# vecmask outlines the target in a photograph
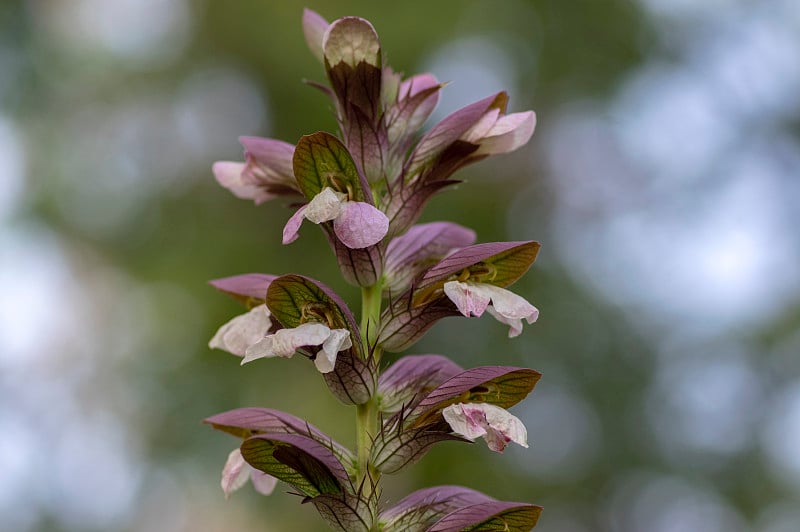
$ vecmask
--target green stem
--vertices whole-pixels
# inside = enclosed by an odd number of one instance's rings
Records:
[[[382,290],[382,282],[378,281],[374,286],[362,288],[362,309],[361,330],[364,342],[365,353],[368,353],[370,346],[374,344],[377,337],[378,330],[380,323],[380,318],[382,298],[381,294]]]
[[[380,429],[379,422],[379,411],[375,396],[366,403],[357,406],[356,429],[356,442],[358,466],[358,482],[363,484],[366,495],[371,495],[376,490],[380,475],[370,462],[373,439]],[[382,284],[379,280],[374,286],[362,288],[362,304],[361,331],[363,338],[365,355],[370,353],[370,346],[374,346],[380,324],[380,319],[382,299]],[[372,350],[372,359],[370,363],[377,367],[380,359],[381,350],[377,347]]]

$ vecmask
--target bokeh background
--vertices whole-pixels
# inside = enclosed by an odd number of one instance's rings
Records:
[[[387,500],[435,483],[460,483],[502,498],[543,504],[541,532],[796,532],[800,527],[800,6],[795,0],[420,1],[114,0],[14,0],[0,4],[0,528],[10,531],[134,531],[317,530],[323,527],[312,509],[281,490],[266,499],[244,489],[226,501],[219,488],[219,472],[235,441],[200,424],[202,417],[237,406],[272,406],[304,416],[345,443],[352,443],[353,413],[330,396],[310,363],[276,360],[240,367],[236,359],[205,345],[217,327],[241,309],[205,284],[207,279],[251,271],[305,274],[325,280],[355,302],[356,291],[341,282],[320,232],[308,226],[293,246],[280,246],[280,228],[291,213],[280,200],[257,208],[216,187],[210,171],[213,160],[241,158],[238,134],[270,136],[294,141],[305,133],[336,128],[326,100],[300,80],[323,80],[323,71],[305,47],[299,25],[304,4],[330,19],[357,14],[374,22],[390,64],[407,74],[428,70],[449,83],[434,119],[500,89],[510,90],[512,111],[536,109],[540,123],[529,147],[462,171],[466,184],[431,201],[424,220],[450,219],[476,228],[481,241],[535,238],[544,244],[540,259],[515,289],[541,308],[541,319],[515,341],[493,320],[444,320],[413,351],[447,353],[464,366],[492,363],[532,366],[545,374],[531,397],[514,412],[526,422],[533,446],[491,456],[482,445],[442,444],[414,468],[387,481]]]

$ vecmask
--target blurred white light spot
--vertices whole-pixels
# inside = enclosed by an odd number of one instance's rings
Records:
[[[612,111],[617,126],[615,130],[620,137],[628,159],[643,165],[650,182],[657,180],[668,181],[659,185],[667,186],[683,180],[692,180],[700,176],[731,138],[734,130],[731,116],[718,104],[719,94],[695,73],[671,67],[650,67],[637,73],[623,88]]]
[[[716,15],[722,11],[742,3],[741,0],[705,0],[701,2],[694,0],[639,0],[643,5],[655,13],[661,15],[666,15],[680,19],[686,19],[692,17],[699,17],[709,15]]]
[[[36,514],[35,503],[32,499],[28,483],[29,479],[36,476],[35,466],[37,462],[32,431],[20,417],[0,410],[0,432],[3,436],[0,440],[0,496],[0,513],[3,517],[3,525],[7,530],[22,531],[27,530],[33,526]],[[4,396],[3,403],[11,403]]]
[[[0,191],[0,222],[17,209],[23,190],[25,168],[23,147],[14,126],[11,121],[0,115]]]
[[[186,80],[174,106],[174,113],[178,129],[178,137],[184,146],[181,152],[189,149],[189,155],[207,160],[215,156],[231,153],[231,147],[239,135],[254,135],[269,127],[267,110],[262,97],[263,90],[242,73],[228,69],[201,71]]]
[[[660,448],[666,455],[676,461],[685,463],[690,456],[687,451],[698,451],[728,455],[743,451],[752,440],[756,421],[762,410],[762,392],[756,369],[735,353],[725,352],[707,359],[695,353],[689,358],[668,357],[663,360],[664,366],[659,370],[657,383],[650,391],[646,404],[647,418],[653,429]],[[704,459],[697,462],[706,465],[712,465],[710,460]]]
[[[443,90],[443,96],[438,107],[431,116],[430,123],[435,123],[453,111],[504,90],[514,94],[516,82],[515,67],[509,58],[510,54],[495,42],[479,37],[473,37],[452,41],[436,51],[425,61],[422,70],[430,72],[443,82],[451,82]]]
[[[689,483],[679,478],[653,475],[642,473],[634,473],[622,479],[612,492],[612,498],[608,514],[613,532],[700,532],[744,532],[747,528],[740,515],[713,490]]]
[[[757,271],[754,257],[758,257],[758,244],[753,236],[741,230],[735,230],[725,236],[726,240],[708,242],[699,263],[699,271],[708,279],[721,285],[726,288],[753,278]]]
[[[40,17],[51,32],[65,44],[78,51],[98,48],[132,61],[144,63],[157,63],[173,59],[184,49],[189,37],[191,14],[186,0],[74,0],[70,2],[62,2],[58,0],[43,0],[34,13]]]
[[[772,474],[792,487],[800,494],[800,381],[783,393],[776,399],[774,406],[768,409],[768,417],[762,443]]]
[[[62,429],[57,439],[49,439],[44,435],[39,440],[41,447],[36,453],[51,455],[49,460],[53,467],[49,480],[52,496],[50,500],[54,513],[75,529],[92,529],[125,528],[118,525],[127,517],[137,489],[140,476],[137,463],[133,458],[130,447],[131,441],[124,426],[109,418],[98,420],[82,420],[73,418]]]
[[[66,336],[75,315],[54,304],[54,301],[70,301],[72,279],[64,257],[55,239],[46,232],[36,229],[19,230],[0,232],[0,249],[3,259],[0,263],[0,292],[3,296],[0,300],[0,367],[7,368],[25,366],[33,359],[53,354],[46,346],[46,340]]]
[[[698,67],[708,74],[714,90],[730,113],[756,121],[780,119],[790,108],[799,109],[796,95],[800,89],[800,62],[795,51],[800,47],[800,33],[789,17],[784,17],[777,1],[762,2],[758,10],[748,9],[738,10],[726,31],[715,32],[713,40],[706,46],[700,46],[697,56]],[[796,12],[800,15],[800,11],[795,3]]]
[[[783,501],[771,505],[764,509],[759,516],[757,522],[755,529],[759,532],[796,532],[800,523],[800,508],[796,501]]]

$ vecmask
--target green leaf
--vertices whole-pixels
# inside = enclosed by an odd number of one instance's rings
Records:
[[[354,316],[342,299],[331,289],[321,282],[299,275],[291,274],[276,278],[270,285],[267,291],[266,303],[272,315],[286,328],[294,328],[308,321],[318,321],[326,324],[330,328],[344,328],[350,331],[353,347],[360,356],[362,347],[360,334]]]
[[[259,434],[244,441],[241,447],[242,456],[251,466],[275,477],[291,485],[307,496],[314,497],[324,494],[335,495],[341,494],[347,488],[353,491],[348,474],[333,452],[322,444],[308,437],[292,434]]]
[[[338,399],[347,404],[363,404],[369,400],[375,388],[375,378],[372,365],[366,361],[360,330],[352,313],[342,299],[330,288],[318,281],[298,275],[291,274],[279,277],[271,283],[267,292],[267,305],[271,313],[284,327],[293,328],[307,321],[318,321],[324,323],[331,329],[349,329],[352,347],[339,353],[333,372],[324,374],[324,378],[330,390]]]
[[[293,171],[299,187],[308,200],[313,199],[324,187],[330,187],[338,192],[348,193],[351,200],[372,203],[372,198],[367,199],[354,160],[342,142],[334,136],[326,132],[319,132],[304,136],[298,141],[293,158]]]

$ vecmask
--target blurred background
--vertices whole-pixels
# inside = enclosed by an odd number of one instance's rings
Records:
[[[529,146],[511,155],[489,159],[459,174],[466,184],[431,201],[423,220],[448,219],[477,228],[480,241],[536,239],[543,243],[540,259],[515,289],[541,309],[541,319],[516,340],[506,339],[506,328],[492,320],[444,320],[412,351],[449,354],[464,367],[491,363],[531,366],[545,375],[528,401],[513,410],[528,426],[532,449],[511,448],[503,455],[490,455],[483,445],[441,444],[417,466],[385,483],[387,500],[436,483],[460,483],[500,498],[544,505],[541,532],[795,532],[800,529],[800,4],[793,0],[484,1],[454,0],[400,2],[220,0],[14,0],[0,4],[0,517],[7,531],[135,531],[316,530],[324,528],[314,511],[280,489],[266,499],[245,488],[226,501],[219,487],[220,468],[237,441],[200,423],[208,415],[239,406],[271,406],[305,417],[344,443],[353,444],[353,412],[334,400],[311,365],[298,360],[256,363],[242,369],[236,358],[206,346],[215,329],[242,309],[204,283],[207,279],[247,272],[301,273],[324,280],[353,302],[358,292],[342,283],[320,232],[308,227],[293,246],[280,246],[280,230],[291,212],[280,200],[257,208],[216,186],[210,170],[215,159],[241,160],[238,134],[269,136],[295,142],[302,134],[336,128],[327,100],[300,80],[324,80],[323,70],[306,49],[300,24],[303,5],[331,20],[348,14],[366,17],[377,27],[388,62],[406,74],[429,71],[449,83],[433,120],[502,88],[510,91],[512,112],[535,108],[540,122]]]

